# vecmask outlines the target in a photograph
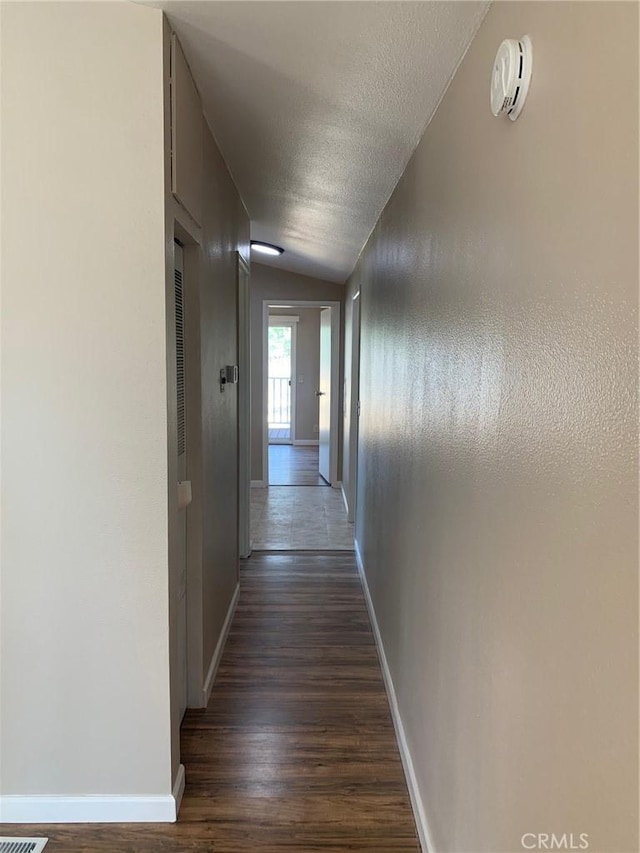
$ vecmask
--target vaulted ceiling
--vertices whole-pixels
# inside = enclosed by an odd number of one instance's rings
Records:
[[[210,0],[160,0],[152,4],[164,9],[182,44],[203,100],[204,112],[251,216],[251,237],[284,246],[285,254],[273,261],[260,256],[260,262],[334,281],[346,280],[488,7],[485,2],[354,2],[299,0],[292,2],[214,2]]]

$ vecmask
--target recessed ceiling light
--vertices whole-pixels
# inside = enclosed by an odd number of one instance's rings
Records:
[[[284,253],[284,249],[278,246],[260,241],[251,240],[251,247],[252,249],[261,253],[272,256],[278,256]]]

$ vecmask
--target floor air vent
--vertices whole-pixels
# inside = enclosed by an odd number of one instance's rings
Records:
[[[0,853],[40,853],[44,848],[48,840],[47,838],[22,838],[0,837]]]

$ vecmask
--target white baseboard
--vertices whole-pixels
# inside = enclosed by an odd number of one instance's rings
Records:
[[[0,797],[0,822],[5,823],[36,824],[75,823],[105,823],[176,822],[185,784],[185,766],[180,765],[172,794],[155,796],[28,796],[6,795]]]
[[[435,853],[435,849],[419,790],[413,762],[410,754],[398,705],[394,686],[388,665],[376,616],[367,581],[360,547],[358,541],[354,540],[355,555],[382,671],[397,740],[421,847],[423,853]]]
[[[175,816],[174,820],[178,820],[177,819],[185,788],[185,768],[183,764],[180,764],[178,770],[172,793],[175,805]]]
[[[319,446],[319,440],[299,440],[297,439],[293,441],[293,446]]]
[[[207,707],[211,694],[216,674],[236,608],[240,592],[240,586],[238,582],[235,590],[226,615],[216,647],[212,656],[210,664],[202,691],[203,707]]]
[[[266,487],[265,481],[263,480],[251,480],[250,485],[251,488],[262,488]]]
[[[343,501],[347,515],[348,517],[349,515],[349,507],[346,495],[343,484],[341,484],[341,489]]]
[[[339,481],[339,480],[332,483],[331,482],[331,487],[335,489],[342,489],[342,481]]]

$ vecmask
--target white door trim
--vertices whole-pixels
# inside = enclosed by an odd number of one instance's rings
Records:
[[[238,342],[238,362],[239,372],[238,395],[238,463],[239,467],[238,510],[238,537],[239,557],[245,558],[251,555],[250,508],[249,490],[250,486],[250,444],[251,394],[250,371],[250,271],[249,266],[240,253],[237,254]]]
[[[341,302],[337,301],[309,300],[292,300],[286,299],[287,305],[293,308],[316,307],[320,308],[325,307],[332,308],[332,384],[330,456],[331,484],[338,484],[339,479],[338,466],[338,445],[340,392],[339,383]],[[268,443],[268,333],[269,305],[273,303],[278,304],[277,298],[263,299],[263,319],[262,323],[263,335],[262,349],[263,353],[262,366],[263,377],[262,410],[263,453],[262,480],[266,486],[269,481]],[[292,387],[296,384],[292,380]]]
[[[347,517],[349,522],[355,523],[358,491],[358,459],[359,429],[360,375],[361,305],[360,290],[352,298],[351,356],[350,398],[349,402],[350,410],[349,424],[350,422],[349,447],[349,497],[347,503]]]

